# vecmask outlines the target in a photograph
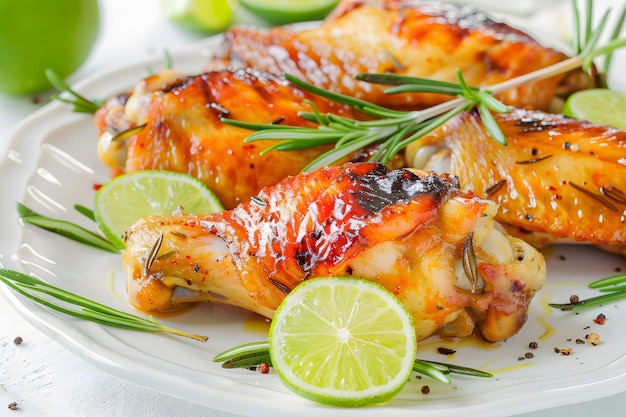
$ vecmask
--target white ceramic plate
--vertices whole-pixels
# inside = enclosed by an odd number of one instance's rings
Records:
[[[203,305],[184,315],[161,318],[169,325],[209,336],[206,344],[166,335],[148,334],[111,328],[59,315],[14,294],[4,286],[0,287],[17,309],[36,326],[79,356],[114,375],[159,391],[214,408],[255,416],[374,416],[413,416],[420,412],[435,416],[479,415],[483,417],[510,415],[604,397],[623,391],[626,386],[626,331],[625,302],[618,302],[577,314],[550,310],[548,301],[565,302],[574,292],[583,297],[594,295],[585,285],[590,281],[611,275],[624,268],[624,258],[608,254],[587,246],[557,246],[546,251],[549,271],[548,285],[535,297],[527,324],[518,335],[505,342],[489,345],[473,340],[456,341],[433,338],[420,344],[419,357],[479,368],[495,373],[493,380],[455,376],[449,386],[425,379],[412,379],[396,399],[384,405],[355,410],[324,407],[307,401],[289,392],[274,374],[265,375],[245,370],[225,370],[210,360],[216,353],[240,343],[267,339],[267,322],[250,313],[218,305]],[[91,117],[72,113],[66,105],[53,103],[24,121],[13,131],[7,157],[0,166],[0,186],[2,190],[0,260],[1,267],[24,271],[56,285],[121,310],[132,311],[125,298],[125,282],[119,257],[93,249],[19,222],[15,207],[18,201],[43,214],[68,220],[95,229],[94,225],[72,209],[76,203],[91,207],[95,186],[108,180],[108,172],[96,158],[96,132]],[[147,68],[159,69],[163,62],[145,62],[91,79],[76,88],[88,97],[105,97],[129,87],[146,74]],[[198,73],[211,53],[222,41],[217,37],[174,57],[174,66],[184,72]],[[603,342],[598,346],[575,343],[592,330],[600,335]],[[445,357],[436,352],[440,346],[456,349],[456,354]],[[554,352],[554,348],[572,348],[572,354],[564,357]],[[603,327],[592,321],[601,312],[608,318]],[[419,391],[422,385],[430,385],[430,393],[426,396]],[[539,349],[529,350],[529,342],[538,342]],[[534,358],[520,360],[527,352],[533,352]]]

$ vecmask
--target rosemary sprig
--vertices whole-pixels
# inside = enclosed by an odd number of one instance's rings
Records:
[[[309,164],[304,170],[309,171],[337,162],[360,150],[379,144],[379,149],[371,156],[370,160],[386,163],[406,146],[437,128],[456,114],[476,108],[489,135],[499,143],[506,145],[507,139],[495,121],[492,112],[505,112],[510,109],[492,96],[523,85],[565,73],[576,68],[591,69],[594,58],[605,54],[608,63],[613,50],[626,46],[626,39],[618,39],[623,22],[619,22],[612,32],[609,42],[602,47],[597,46],[606,28],[610,9],[604,14],[596,28],[592,26],[591,0],[587,4],[586,19],[582,35],[580,16],[575,0],[573,0],[575,23],[573,45],[575,56],[551,66],[484,88],[467,86],[461,74],[457,71],[458,84],[393,74],[359,74],[356,78],[363,81],[392,85],[386,92],[390,94],[410,92],[423,92],[456,95],[457,98],[423,110],[406,112],[390,110],[355,98],[327,91],[286,74],[286,78],[299,88],[338,103],[348,105],[361,112],[377,118],[376,120],[358,121],[330,114],[321,114],[312,104],[313,112],[300,112],[302,118],[318,123],[318,127],[300,127],[271,124],[254,124],[223,118],[224,123],[256,131],[247,138],[246,142],[261,140],[276,140],[276,144],[267,148],[264,152],[297,150],[335,143],[334,147]],[[626,7],[621,15],[626,16]]]
[[[213,359],[214,362],[222,362],[222,367],[227,369],[238,368],[253,368],[264,362],[272,366],[269,350],[269,341],[261,341],[243,344],[228,349],[216,355]],[[476,377],[489,378],[493,376],[491,373],[467,367],[431,361],[416,359],[413,366],[413,371],[432,378],[446,384],[452,383],[447,375],[453,373]]]
[[[589,288],[597,289],[605,294],[569,303],[549,303],[549,307],[557,308],[563,310],[571,310],[601,305],[608,302],[626,298],[626,286],[621,284],[626,284],[626,274],[620,274],[595,281],[589,284]]]
[[[606,88],[607,77],[612,59],[612,55],[615,50],[620,48],[626,46],[626,39],[619,39],[620,34],[626,18],[626,6],[623,7],[614,29],[609,36],[609,41],[602,47],[597,46],[601,36],[604,33],[611,10],[609,9],[603,14],[596,28],[593,27],[593,5],[592,0],[587,0],[585,10],[585,20],[584,29],[581,20],[580,12],[576,4],[576,0],[572,0],[572,4],[574,23],[573,33],[571,43],[573,53],[584,57],[582,67],[585,71],[589,71],[593,63],[593,59],[599,56],[605,56],[602,71],[597,78],[602,87]]]
[[[208,341],[208,337],[191,333],[166,326],[150,318],[141,317],[120,311],[59,288],[33,277],[13,270],[0,269],[0,281],[20,294],[42,305],[59,312],[78,318],[91,321],[105,325],[125,329],[149,332],[162,332],[189,338],[203,342]]]
[[[417,92],[431,92],[435,90],[460,96],[460,101],[453,101],[453,106],[447,105],[423,110],[406,112],[387,109],[360,99],[328,91],[305,82],[289,74],[285,74],[286,78],[297,87],[339,103],[348,105],[360,112],[378,118],[374,120],[360,121],[332,114],[321,114],[311,102],[312,112],[301,112],[300,117],[317,123],[318,127],[313,128],[266,124],[250,123],[224,118],[222,122],[235,126],[258,131],[246,138],[246,143],[261,140],[278,140],[277,144],[269,147],[263,152],[297,150],[335,143],[335,147],[307,165],[303,171],[311,171],[336,162],[360,150],[376,144],[382,145],[371,159],[385,163],[392,159],[404,147],[440,126],[456,115],[477,106],[485,120],[490,135],[501,143],[506,144],[506,138],[493,118],[490,111],[509,111],[509,107],[504,105],[491,96],[489,91],[466,85],[461,73],[457,71],[458,83],[448,83],[413,77],[395,78],[390,74],[363,74],[357,77],[366,81],[389,82]]]
[[[120,253],[122,250],[103,237],[76,224],[66,221],[41,215],[27,207],[21,203],[17,203],[17,207],[18,213],[24,222],[52,232],[84,244],[113,253]],[[78,205],[74,208],[84,215],[93,220],[93,213],[89,208]]]
[[[102,100],[88,100],[70,87],[53,70],[47,69],[45,72],[46,76],[54,88],[55,88],[61,92],[51,98],[57,100],[73,105],[72,106],[73,112],[94,114],[105,102]]]

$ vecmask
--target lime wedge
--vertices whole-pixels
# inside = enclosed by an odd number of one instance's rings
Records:
[[[389,400],[399,392],[408,380],[416,356],[416,338],[412,319],[403,304],[392,294],[379,284],[356,278],[335,277],[312,279],[301,284],[287,296],[276,312],[269,330],[270,355],[274,369],[286,386],[303,397],[325,404],[348,407],[364,406]]]
[[[165,15],[170,21],[184,25],[196,30],[208,32],[220,32],[226,29],[232,21],[233,17],[233,12],[231,0],[161,0],[161,7]]]
[[[94,216],[97,224],[106,237],[116,246],[124,248],[123,234],[133,223],[142,218],[151,215],[170,215],[181,206],[186,214],[199,214],[223,211],[222,205],[216,196],[199,180],[186,174],[166,171],[154,171],[148,170],[135,172],[117,176],[102,186],[97,192],[94,199]]]
[[[322,19],[335,8],[339,0],[238,0],[242,6],[271,24],[279,25],[288,23]]]
[[[588,121],[596,124],[607,125],[622,129],[626,129],[626,94],[608,89],[589,89],[579,91],[571,95],[567,100],[563,111],[565,115],[578,119]]]

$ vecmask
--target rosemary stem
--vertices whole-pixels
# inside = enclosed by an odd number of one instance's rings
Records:
[[[526,84],[556,76],[581,67],[583,63],[583,58],[580,54],[562,61],[561,61],[550,66],[539,69],[532,72],[515,77],[515,78],[498,83],[485,88],[485,90],[491,91],[494,94],[498,94]]]
[[[434,118],[450,111],[460,106],[464,106],[471,101],[463,97],[459,97],[433,106],[419,111],[414,112],[416,115],[417,122],[422,122]]]
[[[518,87],[540,80],[549,78],[579,68],[583,64],[583,60],[582,56],[578,55],[548,66],[516,77],[508,80],[485,87],[484,90],[490,91],[493,94],[499,94]],[[422,121],[433,118],[469,102],[467,98],[459,97],[416,112],[418,115],[418,121]]]

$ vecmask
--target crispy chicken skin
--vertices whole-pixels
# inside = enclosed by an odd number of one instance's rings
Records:
[[[519,109],[506,114],[494,115],[508,139],[508,146],[502,146],[489,137],[478,115],[463,113],[434,132],[409,146],[406,156],[410,166],[453,174],[459,177],[462,188],[472,190],[482,197],[495,201],[500,205],[496,219],[512,232],[537,245],[550,243],[563,238],[573,241],[593,243],[626,254],[626,132],[607,126],[600,126],[554,114]]]
[[[227,47],[224,56],[211,62],[209,69],[228,67],[250,67],[276,74],[290,73],[320,87],[363,99],[388,107],[413,109],[427,107],[449,98],[445,96],[429,94],[404,94],[386,95],[383,91],[386,87],[358,81],[353,77],[360,73],[394,73],[457,82],[456,70],[460,69],[468,84],[479,86],[491,85],[564,60],[566,56],[556,50],[544,47],[527,35],[502,23],[498,23],[471,9],[432,0],[343,0],[320,27],[299,31],[283,27],[264,29],[245,27],[233,27],[226,32]],[[499,97],[509,104],[520,107],[548,109],[563,75],[513,89]]]
[[[132,93],[112,98],[97,112],[95,119],[100,135],[98,146],[99,158],[117,174],[142,170],[158,169],[187,173],[205,182],[218,197],[225,207],[230,208],[256,194],[262,187],[275,184],[286,176],[298,173],[310,162],[328,148],[322,147],[294,152],[270,152],[261,156],[262,151],[276,142],[266,141],[243,143],[251,131],[230,126],[222,122],[223,117],[258,123],[282,122],[291,125],[309,125],[297,115],[299,111],[312,111],[305,99],[313,102],[323,112],[330,112],[352,117],[350,109],[300,91],[291,85],[272,76],[251,70],[219,71],[188,77],[174,71],[168,70],[151,76],[139,82]],[[144,124],[144,129],[124,141],[113,140],[114,134]]]
[[[210,301],[242,307],[270,318],[287,293],[305,280],[326,276],[353,276],[381,283],[404,303],[414,319],[418,338],[422,339],[439,330],[448,335],[468,336],[476,327],[487,341],[503,340],[517,333],[526,320],[528,303],[543,284],[546,270],[543,257],[530,245],[507,234],[493,219],[498,205],[460,190],[456,179],[446,175],[439,176],[406,169],[389,170],[383,165],[372,163],[352,163],[286,178],[277,185],[263,189],[258,197],[229,211],[203,216],[176,215],[148,217],[137,222],[126,232],[123,259],[131,302],[142,310],[159,311],[175,309],[190,302]]]

